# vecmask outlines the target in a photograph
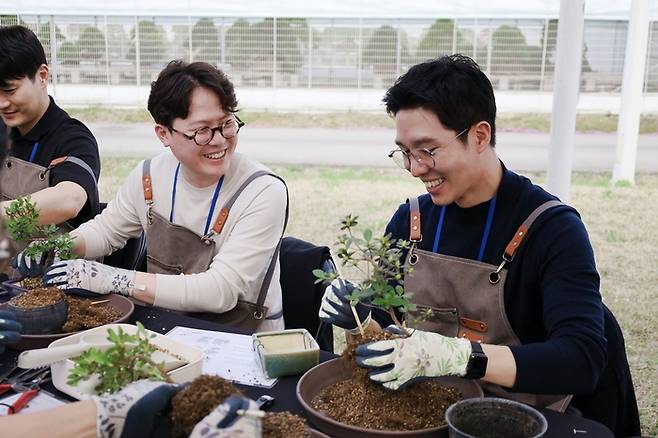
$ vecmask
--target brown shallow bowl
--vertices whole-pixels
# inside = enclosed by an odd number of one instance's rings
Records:
[[[75,332],[33,335],[27,334],[23,334],[20,341],[14,344],[10,345],[11,349],[24,350],[47,347],[52,342],[58,339],[81,332],[77,331]],[[104,304],[106,306],[112,306],[120,312],[121,317],[111,323],[122,323],[127,321],[134,310],[134,303],[127,298],[116,294],[111,294],[106,296],[99,296],[99,300],[109,299],[110,301]],[[3,302],[0,306],[0,310],[6,310],[8,304]]]
[[[314,427],[328,435],[345,438],[384,437],[448,437],[448,429],[447,425],[439,427],[409,431],[373,430],[340,423],[314,409],[311,405],[312,400],[325,388],[333,384],[351,377],[351,371],[347,363],[341,357],[320,364],[304,374],[299,381],[297,387],[297,397],[305,411],[310,422]],[[471,380],[454,377],[441,377],[437,380],[445,385],[457,388],[461,393],[463,398],[483,398],[483,392],[480,386]]]

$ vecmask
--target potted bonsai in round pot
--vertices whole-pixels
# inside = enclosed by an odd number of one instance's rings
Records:
[[[411,245],[405,240],[395,241],[388,235],[375,239],[371,230],[367,229],[359,236],[354,233],[359,219],[349,215],[341,221],[341,228],[344,232],[338,239],[337,255],[342,265],[356,268],[362,275],[363,280],[356,284],[348,297],[360,334],[353,345],[349,345],[341,357],[321,364],[310,370],[300,379],[297,389],[297,395],[311,422],[320,430],[332,436],[350,437],[373,436],[447,436],[448,432],[444,417],[447,408],[462,398],[483,397],[482,389],[474,381],[453,377],[441,377],[419,383],[397,391],[391,391],[370,380],[366,369],[358,366],[354,360],[354,352],[358,344],[396,337],[408,337],[413,332],[397,316],[402,314],[413,323],[429,316],[421,313],[414,317],[409,313],[417,309],[404,289],[404,275],[414,275],[411,271],[404,272],[403,251]],[[385,332],[372,336],[364,333],[364,328],[355,307],[358,302],[384,310],[390,315],[397,329],[395,334]],[[315,270],[318,281],[332,281],[338,278],[338,274]]]
[[[61,233],[56,225],[42,225],[38,224],[39,212],[29,196],[16,198],[6,209],[6,226],[10,236],[16,242],[25,246],[25,255],[35,259],[46,256],[45,264],[49,263],[56,259],[72,259],[73,240],[68,233]],[[59,332],[66,320],[68,312],[68,305],[62,292],[55,287],[43,288],[40,278],[22,279],[21,288],[15,287],[15,283],[9,282],[4,284],[15,296],[7,303],[7,310],[11,311],[22,325],[24,334],[46,334]]]

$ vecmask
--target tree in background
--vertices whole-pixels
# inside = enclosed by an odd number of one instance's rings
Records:
[[[139,46],[140,64],[143,66],[148,66],[152,64],[162,64],[166,59],[167,51],[166,38],[163,29],[152,21],[148,20],[143,20],[138,22],[139,40]],[[127,59],[134,61],[136,60],[136,33],[134,27],[130,33],[130,48],[127,55]]]
[[[25,25],[25,23],[19,16],[15,15],[8,15],[4,14],[6,15],[0,15],[0,26],[9,26],[21,24],[21,25]]]
[[[387,80],[395,79],[398,73],[397,69],[398,65],[398,31],[390,25],[383,25],[374,31],[363,51],[362,62],[365,67],[372,67],[375,72]],[[400,37],[400,55],[399,59],[401,64],[408,63],[410,60],[409,52],[407,48],[406,38],[401,32]]]
[[[526,74],[539,73],[541,64],[542,50],[540,47],[528,45],[525,37],[519,28],[515,26],[506,25],[502,25],[495,30],[492,36],[491,74],[496,75],[503,75]]]
[[[472,48],[465,39],[462,32],[459,28],[455,29],[454,21],[450,19],[437,19],[425,33],[416,50],[415,57],[415,62],[420,62],[448,54],[452,54],[454,49],[455,53],[463,53],[469,55],[471,54]],[[453,45],[453,35],[455,40]]]
[[[226,49],[226,61],[231,65],[233,69],[240,70],[245,70],[249,67],[252,56],[250,52],[252,46],[250,24],[246,19],[239,19],[233,23],[226,33],[225,39]]]
[[[78,42],[81,60],[90,61],[99,61],[105,59],[105,36],[96,26],[87,26],[81,31]]]
[[[220,52],[221,48],[219,31],[212,19],[203,17],[199,19],[194,25],[191,32],[192,46],[192,59],[195,61],[203,61],[218,66],[220,62]],[[183,45],[187,48],[189,44],[189,39]]]
[[[547,23],[545,23],[542,30],[541,43],[541,48],[546,44],[546,63],[545,72],[554,72],[554,59],[557,41],[558,19],[550,19]],[[583,48],[581,72],[591,72],[592,70],[589,62],[587,56],[588,49],[587,45],[583,41]],[[544,42],[544,36],[547,35],[546,43]],[[547,25],[549,29],[546,29]]]
[[[49,20],[48,22],[38,25],[36,32],[36,34],[42,45],[47,59],[52,64],[51,55],[51,24]],[[54,32],[57,54],[59,56],[59,49],[66,39],[59,27],[56,24],[55,27]]]

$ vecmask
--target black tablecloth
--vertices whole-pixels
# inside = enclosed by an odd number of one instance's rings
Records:
[[[140,322],[147,328],[153,331],[164,334],[176,326],[181,326],[209,330],[240,333],[240,331],[230,327],[157,308],[136,306],[133,314],[130,319],[130,323]],[[570,415],[562,414],[546,410],[541,410],[548,422],[549,427],[545,438],[583,437],[590,438],[613,438],[612,432],[604,426],[596,422]],[[238,385],[246,395],[254,399],[264,394],[272,395],[276,400],[269,410],[274,411],[289,411],[303,416],[304,412],[296,396],[296,385],[299,377],[281,377],[276,385],[270,389]],[[19,352],[11,349],[0,355],[0,374],[14,366]],[[47,384],[43,388],[65,401],[74,401],[71,397],[56,390],[52,384]],[[162,437],[167,435],[165,427],[162,422],[152,436]],[[320,361],[326,361],[336,356],[330,353],[321,352]]]

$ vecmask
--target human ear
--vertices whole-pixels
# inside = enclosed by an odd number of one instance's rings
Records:
[[[41,88],[46,88],[47,86],[49,75],[49,69],[47,65],[43,64],[38,68],[37,72],[37,76],[36,74],[37,79],[40,83]]]
[[[171,135],[169,129],[160,124],[156,124],[154,129],[155,133],[158,138],[162,143],[164,147],[170,147],[170,143],[171,143],[170,139]]]
[[[475,146],[477,151],[481,152],[490,146],[491,138],[491,127],[489,123],[485,121],[481,121],[474,126],[472,130],[475,140]]]

